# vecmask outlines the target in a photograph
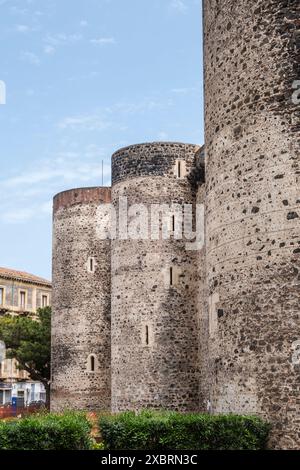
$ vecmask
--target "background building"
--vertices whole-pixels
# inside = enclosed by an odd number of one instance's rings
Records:
[[[37,309],[51,305],[51,283],[44,279],[27,273],[4,268],[0,268],[0,315],[10,314],[13,315],[34,315]],[[26,405],[33,401],[45,400],[45,390],[43,384],[30,380],[27,372],[18,369],[17,360],[4,358],[0,363],[0,405],[12,402],[12,398],[17,398],[19,405],[25,404]]]

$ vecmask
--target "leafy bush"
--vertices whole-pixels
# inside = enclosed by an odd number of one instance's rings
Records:
[[[100,417],[99,423],[102,437],[105,448],[112,450],[230,450],[257,450],[265,448],[270,426],[258,417],[252,416],[227,415],[183,414],[172,412],[164,412],[144,411],[138,414],[127,412],[116,415]]]
[[[44,414],[34,415],[22,419],[5,422],[0,422],[0,450],[86,450],[92,448],[92,442],[90,435],[91,425],[83,413],[66,413],[61,415],[57,414]]]

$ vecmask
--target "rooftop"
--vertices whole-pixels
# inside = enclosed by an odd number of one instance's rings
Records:
[[[50,281],[40,277],[25,272],[14,270],[7,268],[0,267],[0,278],[4,278],[6,279],[19,281],[42,285],[51,288],[51,285],[52,286]]]

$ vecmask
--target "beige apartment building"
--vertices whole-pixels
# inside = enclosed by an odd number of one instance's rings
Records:
[[[12,315],[34,315],[38,308],[49,306],[51,305],[51,282],[47,280],[28,273],[0,267],[0,316],[8,313]],[[26,372],[18,369],[16,359],[0,359],[0,406],[7,403],[11,403],[12,399],[16,397],[19,403],[26,405],[33,401],[45,400],[45,391],[42,384],[31,380]]]

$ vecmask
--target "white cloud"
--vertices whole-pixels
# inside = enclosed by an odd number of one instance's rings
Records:
[[[162,131],[158,133],[158,139],[161,141],[166,141],[168,138],[168,134],[166,132]]]
[[[185,1],[181,0],[172,0],[170,4],[170,7],[174,10],[180,13],[186,13],[188,9],[187,5],[186,5]]]
[[[28,63],[32,65],[36,65],[36,66],[40,65],[40,61],[39,57],[35,54],[31,52],[27,51],[23,51],[20,56],[21,60]]]
[[[48,34],[45,39],[46,43],[52,46],[60,46],[72,44],[76,43],[82,40],[83,36],[80,34],[72,34],[60,33],[58,34],[52,35]]]
[[[27,34],[31,32],[35,32],[40,31],[40,26],[38,25],[34,26],[30,26],[26,24],[18,24],[14,26],[13,31],[14,31],[18,32],[16,33]]]
[[[190,93],[188,92],[192,90],[189,88],[175,88],[171,90],[172,93],[179,94],[184,94],[184,95],[188,93]]]
[[[20,8],[17,6],[13,6],[10,8],[10,12],[13,14],[18,15],[25,15],[29,12],[27,11],[29,10]],[[0,4],[1,6],[1,2]]]
[[[142,100],[135,102],[121,102],[117,103],[110,107],[106,108],[108,115],[114,114],[118,116],[121,115],[125,116],[132,115],[144,114],[148,112],[155,111],[161,109],[165,109],[173,105],[173,101],[171,99],[163,100],[156,97],[155,98],[151,97],[147,97]]]
[[[28,25],[18,24],[20,25],[16,25],[15,29],[17,30],[15,31],[22,33],[26,33],[32,30],[31,29]]]
[[[102,45],[115,44],[116,42],[115,38],[113,37],[101,37],[103,38],[92,39],[91,38],[90,43],[98,45]]]
[[[189,94],[194,93],[198,94],[201,93],[201,84],[196,84],[195,86],[187,87],[180,87],[171,89],[170,91],[172,94],[181,95],[185,95]]]
[[[58,34],[53,34],[55,35],[48,34],[44,39],[45,46],[44,47],[44,53],[48,55],[53,55],[58,47],[67,46],[73,45],[79,42],[84,38],[81,34],[72,34],[60,33]]]
[[[68,128],[74,130],[86,130],[91,131],[98,130],[104,130],[110,127],[111,123],[107,120],[100,116],[96,114],[92,115],[83,115],[67,117],[63,119],[57,124],[60,129],[66,129]]]
[[[19,209],[18,208],[6,211],[3,212],[1,216],[2,222],[7,223],[18,223],[26,221],[30,219],[31,219],[34,214],[34,208],[25,208],[23,207]]]
[[[52,212],[53,202],[50,200],[46,202],[37,203],[33,204],[29,207],[11,208],[7,210],[2,213],[0,219],[3,223],[12,224],[18,224],[29,221],[34,218],[40,218],[46,216],[50,216]]]
[[[49,45],[45,45],[47,46],[44,46],[44,53],[48,55],[52,55],[54,54],[56,50],[53,46]]]
[[[4,180],[0,180],[0,189],[1,207],[0,222],[7,224],[21,224],[30,220],[45,218],[50,216],[52,211],[52,197],[59,191],[72,187],[101,184],[102,174],[102,161],[110,152],[96,145],[91,144],[77,152],[59,152],[51,158],[34,162],[33,166],[26,169],[22,172]],[[110,163],[104,163],[104,177],[107,184],[110,179]]]

